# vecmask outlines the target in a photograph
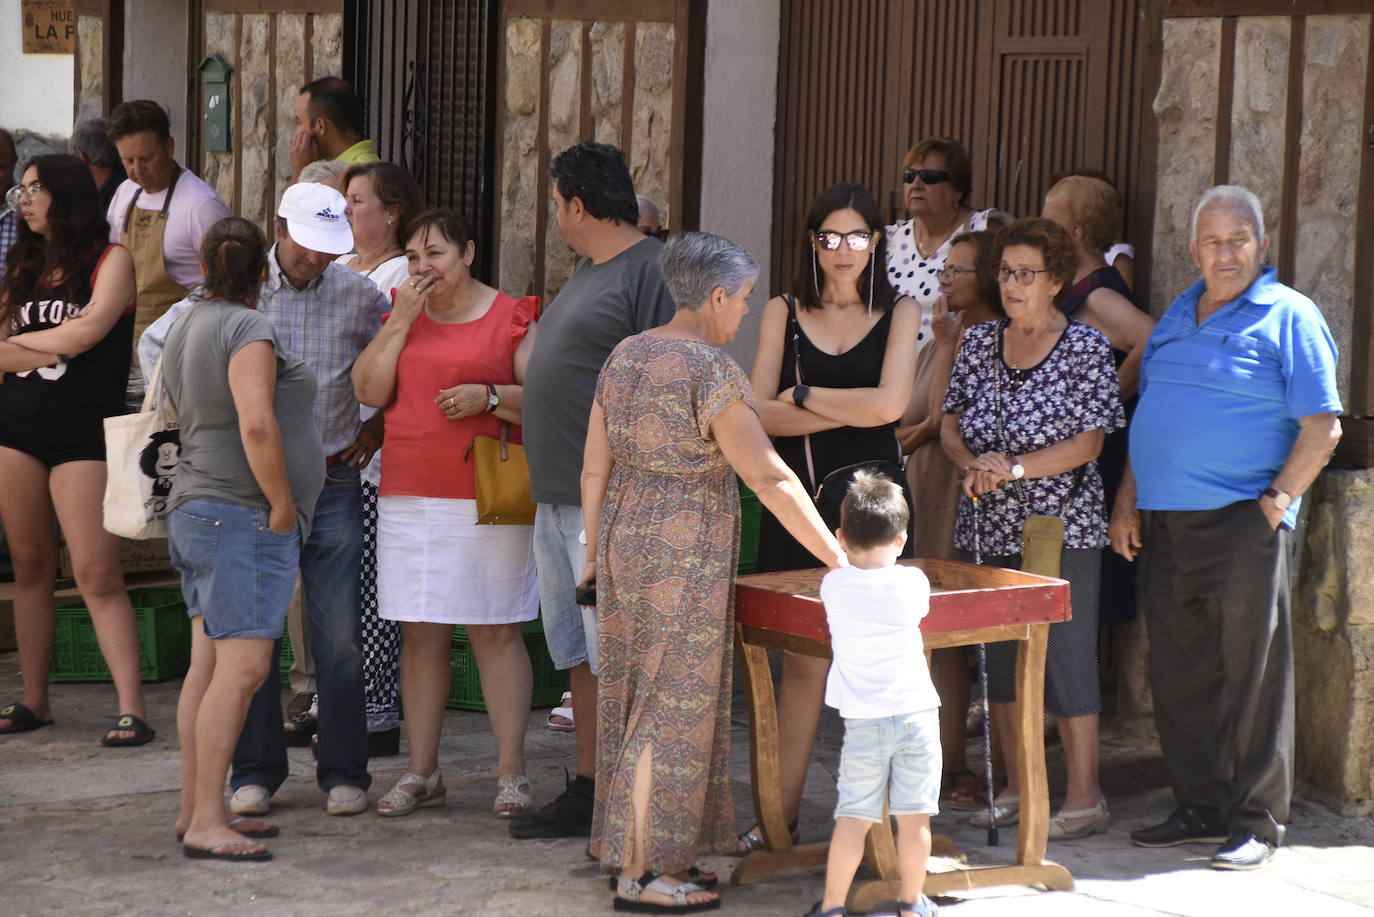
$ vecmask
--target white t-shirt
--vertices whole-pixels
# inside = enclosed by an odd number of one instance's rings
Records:
[[[409,276],[409,263],[405,255],[399,255],[383,262],[372,270],[363,274],[368,279],[391,301],[393,289],[400,286]],[[363,470],[362,479],[375,487],[380,487],[381,469],[381,454],[379,450]],[[379,409],[360,404],[360,417],[365,422],[372,418]],[[357,256],[355,252],[336,257],[336,263],[346,267]]]
[[[834,660],[827,681],[825,702],[846,718],[881,718],[937,708],[940,703],[925,661],[919,623],[930,610],[930,584],[919,567],[895,565],[876,569],[863,569],[851,566],[831,570],[822,581],[820,594],[825,606]]]
[[[210,226],[233,214],[214,189],[184,168],[177,181],[169,210],[163,245],[164,266],[168,275],[179,284],[190,289],[203,282],[199,251],[203,239]],[[120,242],[129,205],[139,187],[133,180],[127,179],[117,188],[107,213],[111,242]],[[167,194],[165,190],[156,194],[140,193],[136,205],[141,210],[161,211]]]

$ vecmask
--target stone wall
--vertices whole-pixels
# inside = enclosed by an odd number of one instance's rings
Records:
[[[1374,470],[1331,469],[1322,476],[1312,491],[1300,578],[1294,597],[1293,621],[1296,668],[1298,772],[1304,792],[1346,815],[1374,813],[1374,602],[1374,590]]]
[[[214,13],[205,15],[205,53],[221,53],[235,68],[232,78],[231,152],[203,152],[201,159],[201,176],[241,215],[269,230],[280,194],[290,182],[289,141],[294,129],[294,107],[300,86],[314,78],[342,72],[342,14],[333,13],[281,13]],[[312,69],[306,73],[306,56],[302,53],[309,19]]]
[[[1300,114],[1289,110],[1288,72],[1295,36],[1290,16],[1237,18],[1229,149],[1225,169],[1231,183],[1246,185],[1261,198],[1272,243],[1270,263],[1278,259],[1288,136],[1296,129],[1299,141],[1295,175],[1296,238],[1291,269],[1295,287],[1310,295],[1321,309],[1343,356],[1337,376],[1348,404],[1357,216],[1356,212],[1366,74],[1370,56],[1368,15],[1314,15],[1305,17]],[[1298,778],[1307,793],[1346,813],[1374,811],[1374,597],[1374,472],[1332,468],[1323,473],[1313,490],[1295,590],[1294,628],[1298,713]],[[1159,127],[1151,310],[1157,315],[1198,276],[1187,249],[1192,209],[1202,191],[1214,183],[1222,31],[1219,17],[1164,20],[1161,83],[1153,104]]]
[[[75,56],[78,87],[75,102],[75,123],[101,117],[103,109],[103,38],[104,26],[103,17],[98,15],[79,15],[78,20],[78,32]]]
[[[585,32],[583,20],[550,19],[548,47],[543,46],[543,20],[515,16],[506,23],[501,64],[505,85],[499,193],[500,234],[496,284],[513,295],[538,294],[548,303],[566,281],[577,259],[558,228],[551,193],[538,201],[539,182],[549,166],[547,158],[584,139],[610,143],[627,151],[631,176],[639,192],[662,204],[671,226],[670,148],[673,136],[673,73],[674,24],[666,22],[592,22]],[[624,66],[627,29],[634,31],[633,93],[626,93]],[[623,137],[624,105],[632,105],[630,136]],[[542,66],[547,66],[548,93],[541,98]],[[538,289],[540,263],[543,267],[543,289]],[[588,72],[591,85],[582,84]]]

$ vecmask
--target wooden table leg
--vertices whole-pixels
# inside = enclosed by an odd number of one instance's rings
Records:
[[[1020,824],[1017,837],[1017,863],[1023,865],[1037,865],[1043,862],[1047,845],[1049,801],[1044,751],[1043,705],[1044,669],[1049,624],[1039,624],[1030,627],[1028,638],[1020,643],[1017,656],[1016,683],[1017,711],[1018,716],[1016,750],[1020,781]]]

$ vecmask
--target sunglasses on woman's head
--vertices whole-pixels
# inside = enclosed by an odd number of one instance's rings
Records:
[[[951,176],[950,172],[943,170],[906,168],[903,173],[903,182],[910,185],[919,177],[923,184],[930,185],[942,183],[948,181]]]
[[[874,233],[870,231],[854,231],[847,233],[841,233],[836,231],[824,230],[812,234],[816,242],[823,250],[832,251],[839,249],[842,243],[847,243],[850,250],[858,252],[867,250],[870,245]]]

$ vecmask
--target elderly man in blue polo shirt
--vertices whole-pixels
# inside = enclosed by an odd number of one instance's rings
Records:
[[[1147,343],[1141,367],[1140,399],[1130,434],[1130,464],[1117,499],[1110,532],[1113,548],[1128,559],[1141,555],[1140,602],[1150,635],[1150,672],[1161,746],[1178,806],[1163,823],[1131,832],[1134,844],[1149,847],[1218,842],[1210,864],[1217,869],[1254,869],[1264,864],[1283,839],[1293,790],[1294,703],[1289,604],[1288,548],[1301,496],[1327,462],[1340,436],[1335,345],[1322,315],[1312,300],[1279,282],[1273,268],[1261,266],[1269,245],[1257,196],[1242,187],[1222,185],[1205,192],[1194,212],[1190,251],[1203,276],[1174,301]]]

